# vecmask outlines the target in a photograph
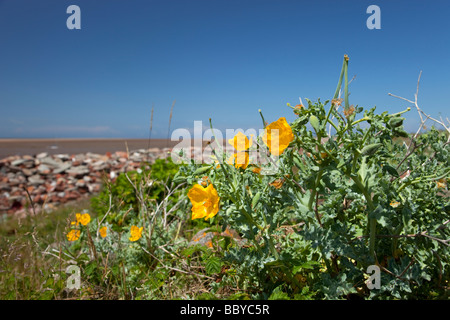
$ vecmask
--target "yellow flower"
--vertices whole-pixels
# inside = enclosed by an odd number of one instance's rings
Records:
[[[107,227],[105,226],[101,228],[100,227],[99,232],[102,238],[105,238],[107,235]]]
[[[277,121],[273,122],[267,126],[263,135],[262,139],[263,141],[269,149],[270,153],[278,157],[289,145],[294,139],[294,136],[291,128],[284,117],[280,117]]]
[[[89,214],[87,213],[82,214],[78,213],[76,213],[76,222],[72,222],[71,224],[76,224],[78,226],[80,223],[85,226],[90,222],[91,218]]]
[[[131,235],[129,239],[129,240],[133,242],[139,240],[142,236],[143,227],[140,227],[140,228],[134,225],[130,227],[130,231]]]
[[[188,193],[188,197],[192,204],[192,219],[205,218],[205,220],[209,219],[216,215],[219,209],[219,202],[220,198],[216,190],[212,184],[210,184],[205,188],[198,184],[196,184],[190,189]]]
[[[238,132],[234,137],[234,138],[228,140],[228,143],[234,147],[237,151],[242,151],[247,150],[251,147],[252,143],[252,136],[251,134],[250,141],[242,132]]]
[[[80,235],[80,230],[76,230],[74,229],[70,231],[67,235],[68,242],[69,241],[75,241],[79,239]]]
[[[393,200],[390,202],[390,206],[394,208],[397,208],[400,204],[401,203],[395,200]]]
[[[235,167],[238,168],[246,169],[249,163],[249,155],[247,152],[243,151],[244,152],[239,152],[232,155],[228,160],[228,164],[232,166],[234,162]]]

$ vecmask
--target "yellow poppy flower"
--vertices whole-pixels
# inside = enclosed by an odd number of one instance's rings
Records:
[[[270,153],[278,157],[289,145],[294,139],[294,136],[291,128],[284,117],[280,117],[277,121],[273,122],[267,126],[263,135],[262,139],[263,141],[269,149]]]
[[[192,219],[205,218],[205,220],[209,219],[216,215],[219,209],[219,202],[220,198],[216,190],[212,184],[210,184],[205,188],[199,184],[195,184],[188,192],[188,197],[192,204]]]
[[[251,147],[252,143],[252,134],[250,137],[250,141],[242,132],[238,132],[234,137],[234,138],[228,140],[228,143],[234,147],[237,151],[243,151],[247,150]]]
[[[249,163],[249,155],[247,152],[243,151],[244,152],[239,152],[234,154],[228,159],[228,163],[229,165],[233,165],[234,164],[236,168],[239,168],[246,169]]]
[[[72,222],[71,224],[76,224],[78,226],[80,223],[85,226],[90,222],[91,218],[89,214],[87,213],[82,214],[78,213],[76,213],[76,222]]]
[[[107,227],[105,226],[101,228],[100,227],[99,232],[102,238],[105,238],[107,235]]]
[[[130,236],[129,240],[133,242],[139,240],[142,236],[143,227],[140,227],[140,228],[134,225],[132,227],[131,225],[130,232],[131,236]]]
[[[76,230],[74,229],[70,231],[67,235],[68,242],[69,241],[75,241],[79,239],[80,235],[80,230]]]

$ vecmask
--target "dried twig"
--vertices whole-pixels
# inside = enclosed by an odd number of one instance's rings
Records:
[[[163,267],[164,268],[168,269],[182,273],[199,277],[203,277],[211,280],[215,280],[215,279],[206,275],[196,273],[191,271],[187,271],[172,267],[166,265],[159,259],[147,250],[144,248],[142,248],[144,252],[145,252],[148,254],[160,263]]]
[[[412,104],[416,109],[419,115],[421,123],[418,130],[417,131],[414,135],[409,144],[408,149],[409,150],[413,142],[417,137],[422,129],[425,127],[425,123],[427,120],[431,120],[441,125],[446,130],[449,135],[447,142],[450,142],[450,122],[448,118],[447,117],[448,126],[443,120],[441,116],[441,120],[438,120],[425,113],[419,106],[418,104],[418,100],[419,86],[422,73],[422,71],[420,71],[419,76],[417,82],[416,92],[414,95],[414,101],[405,98],[389,93],[387,94],[389,95],[396,98],[406,101]]]

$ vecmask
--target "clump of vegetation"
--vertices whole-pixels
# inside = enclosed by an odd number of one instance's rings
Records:
[[[120,173],[112,184],[106,177],[104,180],[104,187],[98,196],[92,198],[91,203],[93,210],[100,215],[104,215],[110,209],[115,210],[119,208],[131,208],[135,211],[139,210],[140,200],[145,201],[160,200],[166,190],[165,186],[170,185],[178,169],[179,165],[175,164],[170,158],[166,159],[158,159],[151,165],[151,169],[144,169],[144,166],[138,170],[130,171],[126,173]],[[142,194],[146,197],[143,199],[138,199],[139,195],[137,195],[134,186],[143,184]]]

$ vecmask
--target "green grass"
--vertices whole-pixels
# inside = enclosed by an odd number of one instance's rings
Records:
[[[62,288],[61,266],[59,255],[66,225],[68,221],[74,213],[89,208],[89,199],[85,199],[78,202],[61,207],[51,212],[42,211],[35,215],[30,212],[24,219],[13,216],[5,217],[0,225],[0,299],[28,300],[33,299],[48,299],[59,298],[55,295],[57,287]],[[59,284],[57,280],[59,274],[60,279]]]
[[[100,215],[92,206],[92,197],[56,209],[50,212],[41,211],[35,215],[30,211],[24,219],[12,215],[2,219],[0,226],[0,300],[79,299],[202,299],[233,297],[234,290],[222,290],[222,295],[207,295],[210,283],[217,280],[206,272],[205,263],[217,252],[203,248],[196,250],[191,247],[192,255],[186,256],[181,252],[172,258],[163,259],[156,264],[150,262],[145,268],[141,268],[138,280],[132,283],[128,277],[129,270],[122,260],[115,260],[111,257],[102,256],[97,260],[75,261],[82,269],[83,284],[81,290],[66,290],[68,275],[65,271],[71,260],[67,256],[67,252],[77,252],[76,248],[70,248],[65,238],[70,222],[74,220],[75,213],[87,210],[94,219]],[[189,221],[183,226],[179,236],[189,238],[197,231],[210,225],[202,221]]]

